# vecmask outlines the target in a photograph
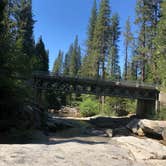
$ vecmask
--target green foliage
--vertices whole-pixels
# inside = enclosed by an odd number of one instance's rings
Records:
[[[78,36],[76,36],[74,43],[73,43],[70,52],[71,50],[71,55],[69,55],[70,57],[69,71],[69,75],[74,76],[78,75],[79,73],[79,71],[81,67],[81,49],[78,43]]]
[[[157,117],[158,120],[166,120],[166,108],[162,108],[158,114]]]
[[[103,79],[105,76],[106,71],[104,70],[106,69],[105,64],[106,60],[108,57],[109,46],[110,34],[110,27],[111,21],[110,16],[111,10],[110,12],[109,0],[102,0],[100,4],[99,10],[96,22],[95,30],[94,31],[93,44],[93,48],[92,53],[94,56],[94,61],[93,66],[95,70],[94,71],[94,76],[98,77],[99,75],[100,72]]]
[[[120,33],[119,20],[119,16],[118,14],[114,14],[111,19],[111,25],[110,29],[111,33],[110,46],[109,50],[108,63],[111,66],[109,67],[108,65],[108,72],[109,76],[113,79],[119,79],[121,77],[121,73],[119,63],[118,46],[119,37],[121,32]]]
[[[94,33],[96,25],[97,17],[97,7],[96,0],[94,0],[94,3],[92,8],[91,15],[89,21],[87,35],[86,48],[87,46],[86,56],[84,56],[83,61],[81,68],[81,76],[87,77],[91,77],[95,75],[94,73],[96,73],[96,69],[97,68],[93,67],[97,65],[95,59],[95,55],[93,53],[93,49],[94,45],[93,43],[94,37]]]
[[[65,54],[65,58],[63,66],[63,73],[64,75],[68,75],[69,73],[70,57],[70,55],[71,54],[67,53]]]
[[[36,55],[35,57],[36,63],[34,62],[33,64],[35,65],[34,70],[43,71],[48,71],[49,68],[48,63],[49,63],[48,52],[45,48],[44,42],[43,41],[41,36],[39,39],[39,40],[36,45],[35,50]]]
[[[124,79],[127,80],[130,74],[131,76],[131,73],[129,73],[129,60],[128,62],[129,58],[129,51],[131,48],[133,40],[133,35],[131,31],[131,27],[130,18],[129,16],[128,19],[127,19],[124,33],[125,40],[124,38],[125,53],[125,60],[124,75]]]
[[[96,100],[92,98],[88,98],[90,97],[87,98],[83,98],[83,100],[80,104],[79,106],[81,115],[85,117],[89,117],[91,116],[98,115],[100,111],[99,110],[99,102]]]
[[[157,75],[156,80],[158,82],[160,82],[163,87],[166,87],[166,71],[165,67],[166,61],[166,54],[165,56],[166,50],[166,1],[163,1],[162,5],[162,9],[161,18],[158,24],[157,29],[157,34],[154,40],[155,45],[156,49],[155,54],[153,58],[155,64],[157,69],[155,74]]]
[[[116,113],[113,109],[110,102],[106,101],[104,105],[103,106],[103,110],[101,110],[102,105],[100,103],[100,115],[109,116],[116,116]]]
[[[139,58],[138,61],[140,73],[139,75],[140,75],[142,81],[151,80],[151,81],[156,80],[157,74],[157,70],[156,63],[153,59],[154,54],[155,52],[154,50],[156,49],[154,44],[153,41],[156,36],[157,33],[156,32],[158,22],[160,19],[160,10],[161,10],[160,6],[161,0],[151,0],[153,1],[145,0],[137,0],[137,4],[136,13],[137,15],[135,23],[140,26],[140,30],[138,38],[138,46],[136,50]]]
[[[156,120],[166,120],[166,108],[164,107],[165,108],[161,108],[161,110],[156,114],[149,116],[148,117],[149,119]]]
[[[98,99],[95,98],[97,97],[90,95],[81,95],[82,101],[78,102],[79,104],[80,111],[83,117],[84,116],[90,116],[97,115],[112,116],[124,116],[128,114],[129,113],[136,113],[136,101],[134,100],[130,100],[121,98],[111,97],[106,97],[105,100],[105,104],[102,106]]]
[[[35,45],[33,33],[33,29],[34,23],[32,9],[32,0],[20,0],[14,1],[0,0],[0,60],[0,93],[0,118],[10,121],[11,120],[18,119],[19,114],[23,109],[23,108],[27,103],[31,103],[33,100],[34,93],[31,86],[29,86],[29,82],[27,81],[31,75],[34,69],[34,66],[39,66],[39,62],[42,58],[40,60],[36,58]],[[48,67],[48,61],[43,60],[47,63],[47,69]],[[26,80],[18,77],[25,77]]]
[[[136,110],[137,102],[138,101],[134,100],[125,99],[126,104],[126,108],[129,113],[134,114],[136,113]]]
[[[62,65],[63,59],[63,52],[60,50],[58,54],[58,56],[54,63],[53,68],[53,72],[59,74],[61,74],[62,70],[63,65],[62,67],[63,63]]]
[[[81,47],[79,45],[78,40],[78,36],[76,36],[74,41],[75,42],[71,44],[68,51],[65,55],[65,57],[62,67],[63,67],[63,71],[62,69],[64,75],[71,76],[76,76],[80,75],[81,63]]]
[[[96,0],[94,0],[94,3],[92,8],[91,15],[90,20],[89,18],[88,32],[87,31],[88,38],[86,44],[87,42],[87,48],[88,56],[90,56],[90,53],[93,48],[93,44],[94,32],[96,24],[97,16],[97,7]]]

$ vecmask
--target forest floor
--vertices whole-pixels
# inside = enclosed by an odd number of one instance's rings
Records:
[[[117,136],[112,138],[108,137],[105,133],[105,129],[97,128],[89,128],[89,131],[87,133],[87,124],[82,122],[82,127],[66,129],[52,133],[51,132],[35,131],[33,133],[33,140],[21,144],[16,142],[11,144],[8,143],[4,144],[0,144],[0,166],[61,166],[126,166],[166,166],[166,146],[160,143],[160,141],[147,138],[141,138],[133,136]]]

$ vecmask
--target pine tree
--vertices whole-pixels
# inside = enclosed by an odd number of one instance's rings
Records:
[[[79,74],[79,71],[81,67],[81,53],[80,46],[78,44],[78,36],[76,36],[76,37],[73,44],[72,52],[70,58],[69,73],[71,76],[75,76]]]
[[[63,52],[60,50],[58,54],[58,56],[55,61],[53,66],[53,70],[52,71],[57,74],[58,74],[58,75],[62,73],[63,61]]]
[[[49,67],[49,63],[48,52],[45,48],[44,41],[43,43],[42,37],[40,37],[38,42],[37,42],[35,50],[37,51],[35,51],[36,61],[36,70],[43,71],[48,71]]]
[[[70,58],[68,53],[66,53],[65,56],[65,58],[63,66],[63,73],[64,75],[68,75],[69,74],[69,70]]]
[[[116,79],[120,78],[120,72],[119,61],[118,48],[118,44],[120,33],[119,21],[119,17],[118,14],[114,14],[111,19],[111,23],[110,30],[111,35],[109,41],[110,44],[109,49],[108,63],[107,70],[109,74],[112,79]]]
[[[88,31],[87,36],[88,34],[88,38],[86,44],[87,42],[87,55],[90,55],[90,53],[93,48],[93,44],[94,32],[96,24],[97,16],[97,7],[96,0],[94,0],[94,3],[92,8],[90,20],[89,19]]]
[[[33,33],[33,29],[35,21],[33,20],[32,5],[32,0],[17,0],[13,2],[13,17],[15,18],[16,22],[16,47],[16,51],[19,56],[17,57],[17,61],[20,61],[19,70],[24,74],[30,74],[32,70],[33,72],[33,68],[35,61],[35,45]]]
[[[91,15],[89,21],[87,35],[87,39],[86,43],[87,49],[86,54],[83,59],[83,63],[81,67],[81,76],[86,77],[92,77],[95,75],[92,73],[95,73],[94,69],[96,69],[93,67],[97,65],[94,60],[95,54],[94,56],[93,49],[94,45],[93,47],[94,34],[97,18],[97,7],[96,0],[94,0],[94,3],[91,11]]]
[[[128,72],[128,65],[129,51],[130,50],[133,38],[132,32],[131,31],[130,18],[128,18],[126,22],[126,25],[124,35],[125,39],[124,43],[125,47],[125,62],[124,75],[124,79],[127,80]]]
[[[81,65],[82,65],[81,60],[82,59],[81,54],[81,48],[82,47],[78,46],[77,59],[76,67],[77,71],[77,75],[80,75]]]
[[[166,1],[163,1],[162,5],[162,9],[161,18],[157,26],[157,33],[156,37],[154,41],[156,50],[154,55],[155,55],[154,59],[156,66],[157,71],[156,72],[157,77],[156,78],[156,83],[162,83],[162,84],[165,88],[166,84],[166,65],[165,67],[166,61],[165,55],[166,51]]]
[[[63,65],[63,74],[65,75],[69,75],[70,71],[71,55],[72,57],[73,49],[73,44],[71,44],[68,51],[65,56],[64,64]]]
[[[146,72],[148,68],[148,62],[152,63],[152,59],[154,50],[153,40],[156,34],[156,29],[157,23],[159,19],[160,15],[160,6],[161,0],[151,0],[153,1],[145,0],[137,0],[137,4],[136,13],[137,13],[136,24],[138,24],[140,26],[140,30],[138,38],[139,43],[138,41],[139,46],[137,52],[138,50],[140,57],[139,62],[140,60],[141,78],[141,80],[144,81],[148,79],[149,79],[148,74],[150,74]]]
[[[5,67],[6,63],[6,57],[9,50],[7,49],[9,49],[8,46],[9,46],[8,43],[9,42],[8,39],[8,34],[6,22],[6,14],[7,16],[6,10],[7,4],[7,0],[1,0],[0,3],[0,59],[1,59],[0,61],[0,65],[1,69]]]
[[[92,60],[95,62],[92,64],[95,64],[94,67],[96,66],[94,73],[94,76],[99,77],[100,72],[101,74],[101,78],[104,79],[105,77],[106,72],[105,69],[105,62],[108,56],[109,48],[110,29],[110,11],[109,0],[102,0],[100,4],[100,6],[98,15],[94,32],[93,45],[93,51],[94,57]],[[101,70],[100,68],[101,66]]]

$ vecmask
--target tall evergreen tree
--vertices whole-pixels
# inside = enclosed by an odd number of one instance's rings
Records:
[[[120,33],[119,21],[119,17],[118,14],[114,14],[111,19],[111,23],[110,30],[111,35],[109,39],[110,46],[109,47],[108,65],[107,69],[109,74],[112,77],[110,78],[116,79],[120,78],[120,72],[119,61],[118,48],[118,44]]]
[[[87,36],[88,34],[87,41],[87,55],[90,55],[90,53],[93,48],[93,44],[94,32],[96,24],[97,16],[97,7],[96,0],[94,0],[94,3],[92,8],[91,15],[89,22]]]
[[[63,67],[63,73],[64,75],[68,75],[69,74],[69,70],[70,58],[68,53],[66,53],[65,56]]]
[[[69,75],[70,71],[71,55],[72,57],[73,49],[73,44],[71,44],[68,51],[67,52],[65,56],[63,67],[63,74],[65,75]]]
[[[89,21],[87,35],[87,39],[86,43],[87,49],[86,54],[83,59],[83,63],[81,67],[81,75],[85,77],[90,77],[94,76],[93,73],[95,73],[94,68],[95,70],[94,66],[96,66],[96,64],[94,60],[93,60],[95,55],[94,55],[93,51],[93,47],[94,33],[96,24],[97,16],[97,5],[96,0],[94,0],[94,3],[91,11],[91,15]]]
[[[105,72],[106,74],[105,67],[105,62],[108,56],[109,48],[110,29],[110,12],[109,0],[101,0],[99,11],[98,15],[94,32],[93,45],[94,63],[96,67],[94,74],[94,76],[100,77],[99,76],[100,72],[101,74],[101,78],[104,79],[105,77]]]
[[[7,4],[7,0],[1,0],[0,3],[0,60],[1,58],[0,63],[0,67],[3,68],[5,67],[6,62],[7,54],[9,50],[7,49],[9,49],[8,46],[9,46],[8,41],[9,43],[8,38],[8,33],[7,28],[8,30],[6,23],[7,10],[6,12]]]
[[[73,44],[72,52],[70,58],[69,73],[71,76],[75,76],[79,74],[79,71],[81,67],[81,52],[80,47],[78,43],[78,37],[77,35]]]
[[[53,72],[57,74],[61,74],[62,73],[63,61],[63,52],[60,50],[58,54],[58,56],[55,61],[53,67]]]
[[[124,43],[125,49],[125,60],[124,75],[124,79],[127,80],[128,72],[128,65],[129,51],[130,50],[133,38],[132,32],[131,31],[130,18],[128,18],[126,22],[126,25],[124,35],[125,39]]]
[[[21,64],[20,65],[20,71],[22,67],[22,71],[20,72],[29,74],[33,70],[33,66],[35,62],[35,44],[34,40],[33,31],[35,21],[33,20],[32,5],[32,0],[17,0],[13,2],[13,17],[15,17],[16,22],[17,26],[16,28],[17,32],[16,39],[16,46],[17,54],[19,55],[18,60]]]
[[[37,51],[35,51],[36,61],[36,70],[44,71],[48,71],[49,69],[49,63],[48,52],[45,48],[44,41],[43,43],[42,37],[40,37],[38,42],[37,42],[35,50]]]
[[[156,83],[159,82],[165,87],[166,85],[166,55],[165,56],[166,50],[166,1],[163,1],[161,11],[161,18],[157,26],[157,33],[156,37],[154,41],[156,50],[154,55],[154,59],[156,66],[156,75],[157,75],[156,79]]]
[[[151,0],[153,1],[145,0],[137,0],[137,4],[136,13],[137,13],[136,24],[138,24],[140,26],[140,30],[138,38],[138,45],[139,43],[138,51],[140,56],[139,57],[141,73],[141,80],[144,81],[148,79],[148,72],[145,70],[147,70],[149,65],[148,62],[151,62],[153,56],[154,48],[153,42],[152,42],[156,34],[156,29],[157,23],[159,19],[160,15],[160,6],[161,0]]]

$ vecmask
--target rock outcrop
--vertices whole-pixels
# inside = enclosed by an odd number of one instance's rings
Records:
[[[101,140],[101,137],[86,137],[78,138],[78,137],[63,139],[51,138],[41,144],[12,144],[14,145],[6,144],[1,144],[0,147],[1,151],[0,152],[0,165],[3,166],[47,166],[45,165],[54,166],[79,166],[77,165],[86,166],[147,166],[166,166],[166,146],[162,145],[157,141],[145,138],[145,139],[136,138],[131,136],[129,137],[117,137],[105,140]]]
[[[48,121],[47,119],[46,125],[49,131],[55,132],[56,131],[62,129],[70,128],[74,127],[73,124],[66,120],[65,120],[58,118],[48,118]]]
[[[144,161],[151,160],[166,160],[166,146],[165,146],[154,140],[148,138],[144,138],[142,139],[131,136],[127,137],[119,137],[113,138],[114,141],[115,139],[118,143],[120,147],[125,149],[130,150],[130,151],[133,155],[136,160],[146,160]],[[166,164],[166,161],[165,162]]]
[[[133,117],[113,117],[115,118],[111,117],[106,117],[96,116],[98,117],[94,117],[90,118],[90,123],[98,127],[104,128],[108,128],[113,129],[120,128],[126,126],[130,121],[134,119],[134,115]]]
[[[166,121],[157,121],[144,119],[140,120],[139,119],[135,119],[131,121],[126,127],[131,130],[134,134],[138,134],[140,136],[144,136],[144,135],[154,138],[166,140]]]

